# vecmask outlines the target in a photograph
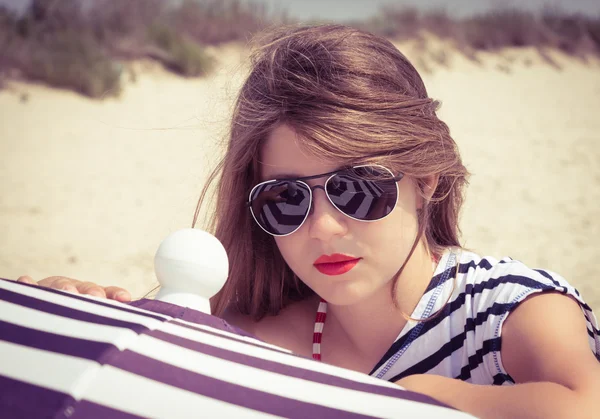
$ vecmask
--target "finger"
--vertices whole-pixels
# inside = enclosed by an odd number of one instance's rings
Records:
[[[43,279],[39,283],[39,285],[46,287],[65,291],[73,293],[78,294],[79,292],[77,288],[77,283],[79,281],[64,277],[51,277]]]
[[[68,284],[72,285],[74,289],[76,285],[82,281],[71,278],[60,276],[52,276],[43,279],[38,282],[39,285],[47,287],[59,289],[63,289],[54,285],[57,284],[62,287],[64,287]]]
[[[38,283],[29,276],[25,275],[24,276],[20,276],[17,280],[17,282],[25,283],[34,285],[38,285]]]
[[[76,285],[78,290],[81,294],[86,294],[91,295],[102,298],[106,298],[106,294],[103,288],[97,284],[90,282],[82,282]]]
[[[131,294],[126,290],[122,288],[114,286],[110,286],[104,288],[107,298],[116,300],[122,302],[127,302],[131,301]]]

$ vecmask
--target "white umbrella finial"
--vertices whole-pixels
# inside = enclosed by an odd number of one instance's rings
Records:
[[[209,298],[216,294],[223,286],[227,278],[229,265],[225,249],[217,238],[202,230],[189,228],[176,231],[163,240],[156,253],[154,263],[156,276],[161,286],[156,298],[158,300],[201,311],[210,314]]]

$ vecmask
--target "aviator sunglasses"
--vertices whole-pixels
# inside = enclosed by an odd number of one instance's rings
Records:
[[[274,236],[286,236],[298,230],[306,220],[311,210],[313,190],[318,188],[323,189],[331,204],[342,213],[355,220],[369,222],[383,219],[391,213],[396,205],[398,197],[398,182],[403,178],[403,174],[394,175],[391,170],[379,165],[372,164],[349,167],[326,173],[303,177],[268,180],[253,187],[247,204],[255,221],[265,232]],[[310,186],[304,181],[327,177],[323,185]]]

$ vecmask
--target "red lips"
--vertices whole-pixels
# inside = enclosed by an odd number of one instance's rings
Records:
[[[349,271],[357,265],[360,259],[355,257],[337,253],[330,255],[321,255],[313,264],[318,271],[327,275],[340,275]]]

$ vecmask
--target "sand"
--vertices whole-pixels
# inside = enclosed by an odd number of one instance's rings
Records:
[[[246,51],[238,46],[227,46],[215,51],[220,60],[216,72],[207,78],[187,80],[168,73],[151,63],[136,63],[137,80],[128,84],[120,99],[91,100],[70,92],[31,83],[12,83],[9,90],[0,91],[0,277],[15,279],[24,273],[38,279],[55,274],[101,283],[124,286],[138,299],[154,286],[153,256],[161,240],[175,230],[190,226],[198,196],[207,174],[220,156],[233,101],[245,74]],[[465,246],[485,255],[510,256],[533,266],[556,271],[573,283],[596,312],[600,311],[600,283],[593,268],[600,254],[600,164],[600,117],[600,61],[584,62],[552,52],[558,68],[543,61],[534,50],[508,50],[499,55],[482,55],[480,65],[454,53],[445,53],[446,66],[421,58],[409,44],[400,46],[426,72],[422,73],[431,96],[444,102],[439,115],[448,123],[472,177],[461,221]]]

